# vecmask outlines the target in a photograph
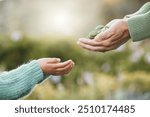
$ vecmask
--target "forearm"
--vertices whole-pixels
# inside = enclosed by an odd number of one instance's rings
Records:
[[[150,2],[148,2],[142,6],[138,11],[132,14],[126,15],[125,18],[129,18],[134,17],[134,16],[143,14],[148,12],[149,10],[150,12]]]
[[[42,71],[37,61],[35,60],[27,64],[25,64],[16,69],[9,72],[4,72],[0,74],[0,99],[17,99],[22,97],[28,94],[35,85],[43,81],[44,80],[44,76]]]
[[[132,41],[139,41],[150,37],[150,11],[144,14],[132,17],[127,20],[129,30],[131,38],[134,40]]]

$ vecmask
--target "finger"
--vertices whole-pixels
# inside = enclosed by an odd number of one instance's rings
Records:
[[[57,75],[62,75],[67,74],[72,70],[73,66],[71,66],[66,70],[62,71],[58,71],[54,74]]]
[[[80,38],[78,42],[78,45],[80,41],[81,42],[88,45],[94,46],[98,46],[99,45],[99,41],[98,43],[97,41],[84,38]]]
[[[116,42],[117,41],[112,41],[112,38],[108,38],[107,40],[104,40],[98,43],[102,46],[109,47],[115,44]]]
[[[108,47],[104,47],[102,51],[104,52],[113,50],[118,48],[120,45],[114,44]]]
[[[70,64],[66,66],[65,67],[56,69],[56,71],[60,72],[65,71],[71,68],[72,66],[73,68],[73,64]]]
[[[67,70],[63,71],[65,75],[66,74],[67,74],[73,69],[74,65],[71,65]]]
[[[72,60],[69,60],[61,63],[57,63],[52,65],[51,63],[51,65],[54,69],[63,68],[70,64],[72,64]]]
[[[58,63],[62,60],[59,58],[47,58],[49,64],[50,63]]]
[[[106,48],[105,52],[108,51],[113,50],[119,47],[119,46],[115,44],[111,46]]]
[[[106,32],[102,32],[98,34],[94,39],[95,41],[99,41],[99,42],[106,39],[107,33]]]
[[[99,41],[99,42],[107,39],[111,37],[111,35],[112,37],[114,33],[112,33],[114,32],[110,30],[112,29],[109,29],[105,31],[98,34],[94,39],[95,41]]]
[[[80,42],[77,43],[83,48],[88,50],[92,50],[93,47],[95,47],[90,45]]]
[[[93,46],[85,44],[80,42],[79,44],[82,48],[92,51],[96,51],[103,52],[104,48],[103,50],[104,46]]]
[[[64,74],[66,74],[70,73],[73,68],[72,66],[71,68],[64,72]]]
[[[117,37],[117,35],[116,37],[115,35],[111,37],[106,40],[104,40],[100,42],[99,41],[99,45],[106,46],[104,47],[109,47],[115,45],[122,45],[123,44],[122,39]]]

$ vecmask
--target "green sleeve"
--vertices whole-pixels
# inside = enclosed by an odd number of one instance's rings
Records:
[[[142,6],[138,11],[132,14],[124,16],[127,18],[129,18],[134,16],[143,14],[148,12],[149,10],[150,12],[150,2],[148,2]]]
[[[146,13],[145,14],[139,15],[132,17],[127,20],[128,24],[129,31],[130,35],[133,40],[134,41],[138,41],[143,40],[150,37],[150,11]]]
[[[41,82],[45,79],[44,76],[44,75],[40,67],[38,62],[35,60],[27,64],[25,64],[19,67],[18,68],[8,72],[2,72],[0,75],[0,99],[5,99],[3,100],[10,99],[18,99],[28,94],[35,85]]]
[[[132,14],[126,16],[124,17],[128,19],[128,23],[131,37],[133,38],[133,41],[136,41],[147,38],[149,37],[149,33],[148,30],[150,30],[149,27],[150,23],[149,25],[149,13],[148,13],[150,10],[150,2],[148,2],[142,6],[138,11]],[[101,26],[101,25],[99,26],[103,28],[96,28],[92,31],[89,33],[88,37],[92,39],[98,34],[106,30],[114,23],[118,21],[118,19],[114,19],[116,20],[113,20],[106,25],[107,26]],[[148,31],[146,33],[142,33],[146,30]],[[145,18],[147,19],[144,19]],[[138,35],[139,34],[141,35]]]

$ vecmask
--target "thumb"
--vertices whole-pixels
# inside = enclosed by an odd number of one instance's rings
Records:
[[[110,37],[110,29],[109,29],[105,30],[105,31],[98,34],[94,39],[94,40],[99,42],[105,40]]]
[[[59,58],[49,58],[48,61],[50,63],[58,63],[62,60]]]

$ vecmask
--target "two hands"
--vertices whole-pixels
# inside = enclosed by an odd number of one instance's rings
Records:
[[[93,38],[95,39],[90,39],[82,38],[78,40],[78,44],[83,48],[91,51],[104,52],[108,51],[113,50],[119,47],[123,44],[129,40],[130,36],[128,26],[126,19],[118,19],[114,20],[110,22],[102,29],[101,28],[101,33],[100,33]],[[105,28],[106,27],[108,28]]]
[[[93,38],[95,39],[89,39],[83,38],[79,39],[78,44],[83,48],[91,51],[104,52],[112,50],[117,48],[129,40],[130,36],[127,23],[125,19],[116,19],[118,20],[114,20],[109,23],[104,27],[100,29],[99,30],[100,33],[94,37]],[[39,59],[38,61],[43,72],[44,73],[48,75],[63,75],[67,74],[71,71],[74,66],[74,62],[71,60],[70,60],[63,62],[58,58],[41,58],[43,59]]]

